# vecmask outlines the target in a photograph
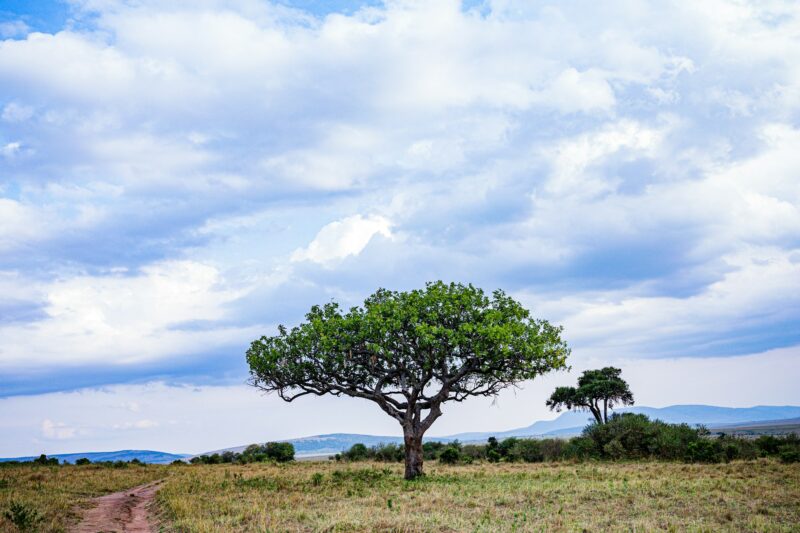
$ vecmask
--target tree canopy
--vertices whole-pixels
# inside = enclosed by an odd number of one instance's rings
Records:
[[[558,387],[553,393],[546,403],[550,409],[559,411],[563,408],[590,410],[599,425],[608,422],[608,410],[616,405],[632,405],[635,401],[627,383],[620,376],[622,370],[612,367],[606,367],[601,369],[585,371],[578,380],[578,387]]]
[[[252,385],[267,392],[275,392],[287,402],[308,395],[344,395],[371,400],[402,425],[405,437],[406,477],[411,479],[422,473],[421,439],[423,435],[442,413],[441,404],[450,401],[461,402],[472,396],[493,396],[504,388],[565,366],[569,350],[561,335],[562,329],[540,319],[534,319],[522,305],[498,289],[489,297],[473,285],[438,282],[427,283],[424,289],[402,292],[380,289],[365,300],[364,305],[344,311],[334,302],[312,307],[303,323],[290,329],[280,325],[276,336],[263,337],[253,342],[247,353]]]

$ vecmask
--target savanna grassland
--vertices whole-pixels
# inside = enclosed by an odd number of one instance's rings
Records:
[[[36,531],[62,531],[77,519],[76,511],[91,497],[159,479],[165,480],[155,502],[155,513],[163,532],[274,531],[580,531],[585,530],[800,531],[800,464],[783,464],[770,458],[713,465],[654,462],[607,462],[515,464],[509,463],[447,466],[428,462],[426,478],[410,482],[402,480],[402,465],[374,463],[299,462],[281,465],[271,464],[168,466],[139,466],[120,469],[97,467],[0,467],[0,505],[4,510],[13,499],[41,512],[44,518]],[[16,530],[4,519],[2,531]]]
[[[79,518],[81,508],[88,505],[91,498],[123,490],[169,476],[170,467],[154,465],[113,468],[96,465],[74,466],[42,466],[23,465],[19,466],[0,466],[0,532],[19,530],[4,515],[16,504],[17,513],[26,513],[30,516],[29,529],[33,531],[62,532]]]
[[[768,459],[719,465],[695,465],[672,463],[589,463],[489,464],[454,466],[429,464],[426,478],[411,482],[403,481],[400,466],[349,464],[298,463],[284,466],[252,465],[194,469],[189,467],[174,473],[158,497],[165,518],[175,531],[272,531],[295,530],[330,531],[506,531],[547,530],[701,530],[800,531],[800,465],[785,465]]]

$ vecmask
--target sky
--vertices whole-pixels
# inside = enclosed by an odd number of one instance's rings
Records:
[[[142,448],[191,453],[273,439],[333,432],[400,434],[400,427],[369,401],[306,397],[289,404],[248,387],[244,353],[252,339],[300,322],[310,306],[332,300],[355,306],[379,287],[406,291],[438,279],[506,290],[540,318],[563,325],[573,371],[552,374],[487,399],[447,407],[430,434],[509,429],[556,416],[543,405],[554,386],[573,383],[582,369],[619,365],[641,406],[701,403],[729,406],[800,404],[800,143],[800,4],[791,1],[617,2],[281,0],[0,0],[0,434],[0,456]]]

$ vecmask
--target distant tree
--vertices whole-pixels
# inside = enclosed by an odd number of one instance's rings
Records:
[[[266,392],[277,392],[282,399],[291,401],[306,395],[344,395],[371,400],[400,423],[404,434],[405,478],[412,479],[423,473],[422,436],[442,414],[442,404],[449,401],[463,401],[472,396],[493,396],[506,387],[564,367],[569,350],[561,335],[561,329],[543,320],[534,320],[523,306],[499,290],[490,298],[473,285],[447,284],[440,281],[426,284],[425,289],[401,292],[380,289],[366,300],[363,307],[355,307],[344,313],[335,302],[312,307],[304,323],[290,330],[279,325],[278,335],[255,340],[247,353],[252,385]]]
[[[278,462],[288,462],[294,460],[295,450],[293,444],[289,442],[267,442],[264,446],[265,452],[267,457]]]
[[[41,454],[40,456],[32,461],[34,464],[41,465],[58,465],[59,463],[58,458],[48,458],[45,454]]]
[[[342,453],[343,457],[348,460],[352,461],[356,461],[365,460],[369,454],[369,450],[365,444],[361,443],[356,443],[351,446],[348,450]]]
[[[612,367],[606,367],[602,369],[585,371],[579,379],[577,387],[558,387],[545,404],[552,410],[559,411],[563,408],[570,409],[589,410],[599,425],[608,422],[608,410],[616,405],[632,405],[635,401],[628,385],[620,376],[622,370]]]
[[[91,464],[91,460],[85,457],[83,457],[78,459],[75,462],[76,465],[86,465]]]

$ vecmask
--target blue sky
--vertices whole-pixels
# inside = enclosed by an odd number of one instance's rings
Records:
[[[611,362],[627,368],[640,399],[652,405],[698,402],[732,405],[800,403],[796,383],[800,377],[800,11],[796,2],[662,2],[602,5],[592,2],[453,1],[327,2],[88,0],[26,2],[0,1],[0,425],[6,434],[0,456],[37,450],[62,452],[137,442],[183,452],[210,449],[181,424],[204,428],[192,406],[205,401],[261,417],[253,429],[231,424],[215,446],[329,431],[395,431],[376,409],[337,399],[317,399],[289,407],[245,388],[244,350],[252,339],[299,320],[310,305],[332,299],[355,305],[378,287],[409,290],[433,279],[472,282],[487,289],[503,288],[544,318],[562,324],[573,351],[573,371],[529,385],[492,406],[476,403],[454,409],[440,432],[512,427],[546,415],[541,401],[552,385],[571,382],[577,370]],[[173,407],[168,421],[161,411],[166,397]],[[701,368],[704,380],[686,379]],[[226,423],[222,409],[213,423]]]

